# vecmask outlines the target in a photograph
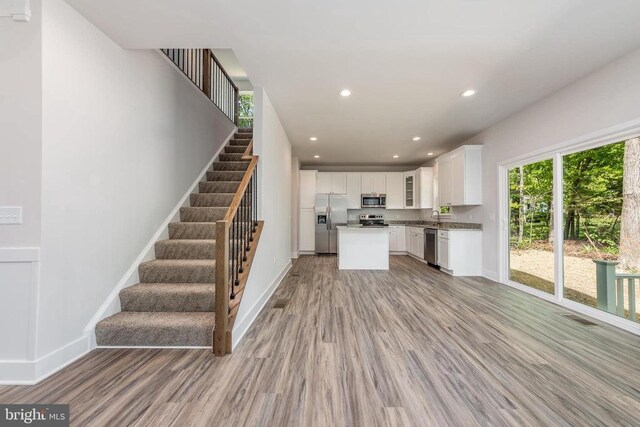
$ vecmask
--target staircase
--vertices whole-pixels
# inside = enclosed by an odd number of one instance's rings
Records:
[[[215,322],[216,256],[218,248],[216,238],[217,222],[230,217],[229,211],[234,199],[240,198],[241,184],[250,165],[252,131],[240,129],[235,135],[206,174],[206,181],[199,183],[199,193],[190,194],[190,206],[180,208],[180,222],[169,223],[169,239],[155,242],[155,259],[139,264],[139,284],[123,289],[119,294],[122,311],[99,322],[95,327],[97,346],[150,346],[154,347],[173,346],[212,347]],[[251,243],[248,237],[241,247],[245,250],[245,265]],[[231,283],[231,300],[235,299],[234,308],[240,303],[236,297]],[[219,304],[225,301],[232,313],[228,295],[224,295]],[[222,246],[232,244],[241,237],[232,237],[230,242],[221,242]],[[243,236],[250,236],[254,242],[250,229]],[[235,262],[243,255],[237,252]],[[228,245],[225,253],[229,258]],[[243,224],[250,223],[247,217]]]

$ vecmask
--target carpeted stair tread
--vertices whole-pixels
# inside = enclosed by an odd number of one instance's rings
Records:
[[[214,312],[120,312],[96,324],[96,339],[98,346],[211,346],[215,317]]]
[[[190,195],[190,203],[191,207],[224,207],[228,208],[235,197],[235,193],[195,193]]]
[[[210,312],[214,310],[214,301],[215,285],[211,283],[140,283],[124,289],[119,293],[122,311],[145,312]]]
[[[155,255],[156,259],[215,259],[216,240],[212,239],[168,239],[159,241],[155,243]]]
[[[245,171],[248,169],[250,162],[246,161],[229,161],[221,162],[217,161],[213,162],[212,169],[214,171]]]
[[[249,144],[252,141],[249,139],[233,139],[228,143],[232,146],[241,146],[246,148]]]
[[[140,283],[214,283],[215,279],[215,260],[203,260],[182,259],[178,260],[153,260],[141,263],[139,267]]]
[[[170,239],[216,239],[216,222],[177,222],[169,224],[169,235]]]
[[[242,181],[243,177],[244,177],[245,171],[208,171],[206,174],[207,182],[233,181]]]
[[[219,161],[242,161],[243,154],[241,153],[221,153],[219,156]]]
[[[210,222],[215,223],[216,221],[224,219],[224,218],[229,207],[184,207],[180,209],[180,220],[185,223],[194,222]]]
[[[206,181],[198,183],[199,193],[235,193],[238,189],[241,181]]]
[[[244,146],[233,146],[227,145],[224,150],[226,152],[224,153],[233,154],[242,154],[246,151],[246,147]]]

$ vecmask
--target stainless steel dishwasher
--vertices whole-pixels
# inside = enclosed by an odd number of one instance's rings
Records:
[[[424,260],[428,263],[434,266],[438,266],[437,257],[438,235],[438,229],[424,228]]]

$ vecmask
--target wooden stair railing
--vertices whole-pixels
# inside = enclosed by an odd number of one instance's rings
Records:
[[[231,353],[232,341],[231,333],[233,326],[255,254],[264,223],[257,220],[257,168],[259,156],[253,156],[253,139],[247,147],[241,159],[250,162],[237,191],[223,220],[217,221],[216,226],[216,257],[215,300],[215,324],[213,334],[213,351],[216,355],[221,356]]]

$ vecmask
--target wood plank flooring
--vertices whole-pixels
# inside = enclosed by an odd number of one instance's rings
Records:
[[[205,350],[97,350],[36,386],[0,387],[0,403],[69,403],[73,425],[108,426],[383,426],[528,425],[533,426],[640,425],[640,338],[606,325],[585,326],[562,315],[568,311],[534,297],[484,279],[448,277],[406,256],[392,257],[390,271],[338,272],[335,257],[301,257],[233,355],[218,359]]]

